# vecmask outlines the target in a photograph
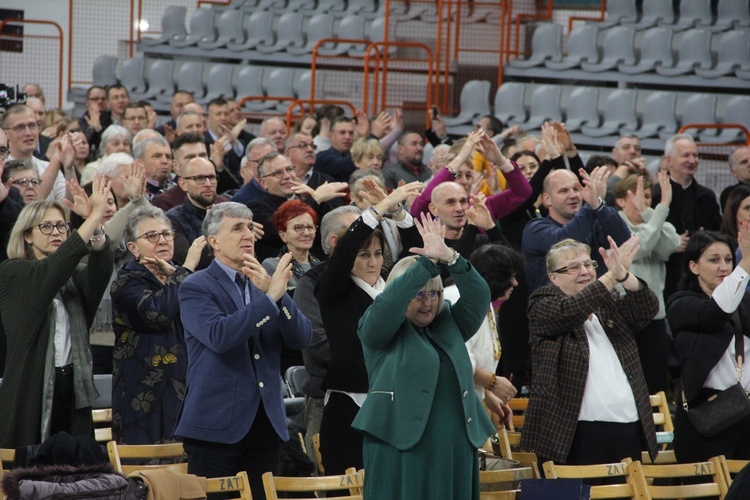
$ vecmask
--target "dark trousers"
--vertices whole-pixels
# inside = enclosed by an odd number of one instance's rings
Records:
[[[644,375],[648,388],[649,394],[654,394],[658,392],[667,390],[668,362],[669,345],[668,340],[666,322],[664,319],[652,321],[641,330],[635,333],[635,338]]]
[[[269,420],[261,403],[249,432],[239,442],[232,444],[227,444],[204,441],[190,438],[184,438],[183,443],[188,459],[188,472],[199,476],[210,477],[232,476],[241,471],[246,471],[248,475],[253,499],[258,499],[262,500],[266,498],[262,482],[262,474],[266,472],[277,473],[281,440]],[[227,498],[232,496],[210,496],[210,498]]]
[[[80,435],[93,436],[93,427],[91,407],[87,407],[79,409],[75,409],[75,398],[73,366],[69,365],[55,368],[55,376],[50,425],[50,436],[63,431],[75,436]]]
[[[334,392],[330,396],[328,402],[324,407],[320,430],[320,450],[326,475],[344,474],[347,468],[352,467],[359,469],[364,468],[363,457],[363,434],[355,429],[351,425],[359,410],[358,406],[348,395]]]

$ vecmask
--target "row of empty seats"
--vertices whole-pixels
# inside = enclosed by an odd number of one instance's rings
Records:
[[[191,21],[191,31],[186,33],[184,23],[185,7],[169,7],[165,12],[162,24],[163,33],[157,38],[142,37],[141,48],[146,53],[194,54],[200,56],[219,57],[217,50],[223,49],[223,56],[236,59],[248,59],[247,51],[254,51],[260,54],[272,54],[283,52],[293,56],[309,56],[320,39],[337,38],[351,40],[380,41],[384,40],[384,17],[369,20],[360,14],[346,15],[340,18],[325,12],[310,14],[302,12],[291,12],[275,13],[269,10],[258,10],[246,14],[239,10],[226,10],[220,13],[215,23],[214,9],[206,8],[195,9]],[[340,42],[324,44],[318,53],[325,56],[346,54],[357,57],[364,57],[367,43]]]
[[[518,82],[506,82],[496,90],[493,110],[490,106],[490,85],[489,81],[473,80],[464,85],[461,94],[461,108],[458,116],[444,119],[450,133],[465,134],[481,116],[493,113],[505,124],[519,125],[528,130],[538,129],[545,120],[565,121],[568,131],[596,138],[632,133],[642,138],[669,138],[684,124],[741,124],[750,130],[750,95],[727,96],[723,112],[717,121],[719,96],[706,93],[687,94],[668,91],[650,91],[631,89],[609,89],[594,87],[573,87],[551,84],[534,86]],[[701,142],[716,143],[728,143],[746,139],[737,128],[726,128],[717,133],[717,129],[694,130]]]
[[[631,75],[654,73],[667,77],[679,77],[690,75],[708,79],[729,76],[750,80],[750,30],[734,30],[715,34],[708,28],[694,28],[677,34],[669,27],[653,27],[638,33],[632,26],[616,26],[603,30],[595,23],[582,24],[572,31],[568,40],[568,54],[563,58],[562,48],[563,25],[552,23],[543,23],[536,26],[532,38],[532,52],[527,59],[512,60],[508,63],[511,68],[524,69],[543,66],[552,71],[579,69],[591,73],[613,71]]]
[[[750,6],[747,0],[718,0],[715,14],[711,7],[711,0],[680,0],[677,12],[673,5],[673,0],[647,0],[642,2],[642,12],[638,11],[636,0],[617,0],[606,2],[605,20],[597,24],[604,28],[618,25],[631,26],[637,29],[644,29],[659,25],[669,26],[676,31],[684,30],[695,27],[704,27],[716,31],[722,31],[738,27],[750,27]]]

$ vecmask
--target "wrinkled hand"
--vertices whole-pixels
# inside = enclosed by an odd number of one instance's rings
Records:
[[[292,276],[292,255],[290,252],[285,254],[280,258],[279,263],[270,281],[267,293],[276,302],[280,300],[286,292],[288,283]]]
[[[169,262],[157,257],[149,257],[142,256],[137,260],[156,276],[160,276],[169,277],[175,272],[175,268]],[[187,267],[187,261],[185,267]]]
[[[90,216],[93,209],[92,203],[85,191],[76,181],[66,181],[67,189],[70,194],[73,202],[66,198],[62,198],[62,203],[69,207],[72,211],[84,219],[86,219]]]
[[[92,214],[98,214],[99,218],[103,215],[107,207],[107,199],[110,193],[111,181],[107,178],[97,174],[92,182],[92,193],[88,198],[91,204]]]
[[[681,241],[680,245],[675,251],[675,253],[680,253],[684,252],[689,241],[689,232],[687,229],[684,233],[680,234]]]
[[[640,249],[639,238],[634,236],[629,239],[619,247],[609,235],[608,240],[610,245],[610,249],[599,248],[599,252],[603,259],[608,270],[613,273],[615,279],[619,281],[625,278],[635,257]]]
[[[318,204],[328,201],[335,198],[341,198],[346,196],[346,191],[349,185],[345,182],[325,182],[313,191],[311,195]]]
[[[598,208],[599,204],[599,198],[603,198],[606,194],[607,184],[607,180],[611,174],[607,167],[601,166],[594,168],[590,175],[583,169],[579,169],[579,173],[583,181],[583,187],[582,196],[584,201],[588,203],[591,208]]]
[[[577,148],[573,142],[569,132],[563,123],[557,121],[553,121],[552,124],[557,133],[557,138],[559,142],[566,152],[576,152]]]
[[[206,236],[200,236],[196,238],[190,246],[187,254],[183,266],[184,267],[192,271],[194,271],[198,265],[202,255],[202,253],[207,244]]]
[[[157,117],[157,113],[156,112],[153,108],[152,106],[148,106],[147,108],[146,106],[147,116],[147,128],[152,129],[152,130],[156,128]]]
[[[445,236],[445,225],[438,220],[427,216],[425,213],[420,213],[421,223],[418,217],[413,220],[423,241],[423,248],[413,247],[408,250],[415,254],[424,256],[435,262],[441,260],[445,261],[450,260],[453,256],[453,250],[446,245],[444,240]]]
[[[218,138],[210,147],[210,157],[214,164],[219,168],[223,167],[224,158],[227,152],[227,147],[230,143],[230,138],[225,135]]]
[[[372,179],[364,178],[362,184],[362,188],[357,195],[374,206],[386,199],[387,193],[376,183]],[[402,179],[399,183],[399,187],[405,186],[405,182]]]
[[[498,166],[502,172],[509,172],[514,168],[511,162],[503,155],[495,142],[485,133],[480,141],[483,148],[485,158],[490,162]]]
[[[268,292],[271,279],[267,272],[256,258],[249,254],[245,254],[241,272],[250,279],[254,286],[264,293]]]
[[[129,199],[136,199],[144,194],[146,182],[145,169],[142,165],[134,163],[131,165],[128,177],[123,182],[123,188]]]
[[[222,136],[227,138],[227,143],[232,145],[232,147],[236,146],[238,143],[239,130],[236,135],[233,129],[226,125],[220,125],[220,129]]]
[[[387,111],[382,111],[371,123],[371,134],[380,139],[390,132],[391,128],[392,128],[393,120]]]
[[[405,202],[410,197],[419,195],[424,190],[424,184],[419,181],[414,181],[398,187],[386,196],[384,209],[387,212],[397,209],[398,205]]]
[[[496,377],[496,385],[492,391],[500,400],[506,404],[517,394],[517,389],[513,385],[507,378],[503,377]]]
[[[438,138],[444,138],[447,134],[447,129],[445,124],[439,111],[437,115],[431,118],[431,128]]]
[[[661,195],[660,204],[669,207],[671,203],[673,194],[671,182],[670,181],[668,172],[661,170],[657,174],[658,182],[661,189]]]
[[[506,426],[512,422],[512,411],[508,405],[490,391],[485,391],[484,403],[490,411],[497,415],[502,426]]]
[[[486,205],[484,196],[480,196],[473,194],[470,195],[471,206],[465,212],[466,215],[470,223],[482,229],[487,230],[491,229],[496,225],[489,210]]]

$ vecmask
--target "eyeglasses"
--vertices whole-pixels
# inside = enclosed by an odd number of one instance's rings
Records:
[[[8,147],[2,146],[0,146],[0,159],[6,160],[9,155],[10,155],[10,151]]]
[[[288,147],[287,149],[299,148],[302,149],[310,148],[314,150],[318,149],[317,148],[316,144],[312,143],[302,142],[299,143]]]
[[[440,290],[433,290],[429,291],[421,291],[416,294],[415,300],[423,302],[427,299],[431,301],[436,299],[440,295]]]
[[[13,182],[11,183],[18,186],[27,187],[31,185],[35,187],[39,186],[42,182],[40,179],[33,179],[22,178],[11,181]]]
[[[200,185],[205,183],[207,179],[212,184],[217,182],[217,175],[196,175],[194,176],[186,176],[181,178],[187,180],[191,180]]]
[[[315,233],[317,228],[313,225],[295,224],[297,225],[292,226],[292,229],[298,234],[303,234],[306,230],[311,233]]]
[[[150,231],[139,236],[136,239],[146,238],[149,242],[154,243],[158,243],[161,237],[163,237],[165,241],[170,241],[174,239],[175,235],[175,230],[171,229],[166,229],[161,232],[154,231]]]
[[[61,234],[65,234],[69,232],[71,228],[70,223],[61,221],[60,222],[54,223],[45,222],[31,227],[38,227],[40,231],[43,235],[48,235],[52,234],[54,228]]]
[[[292,166],[285,167],[287,168],[277,170],[268,174],[261,176],[261,178],[264,178],[272,176],[278,179],[280,179],[286,174],[293,175],[295,171],[294,167]]]
[[[27,128],[32,132],[36,132],[39,128],[38,123],[34,122],[24,124],[20,124],[10,128],[5,128],[5,130],[11,130],[16,133],[19,134],[23,133]]]
[[[582,266],[588,270],[595,269],[599,266],[597,261],[588,261],[583,263],[578,262],[570,264],[553,271],[555,273],[563,274],[570,273],[575,273],[579,272]]]

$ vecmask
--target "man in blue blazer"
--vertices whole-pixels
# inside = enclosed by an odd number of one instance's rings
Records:
[[[230,476],[244,469],[249,475],[253,498],[264,499],[261,475],[267,471],[276,472],[280,442],[289,439],[282,396],[280,372],[280,354],[282,345],[292,349],[302,349],[310,343],[311,325],[285,291],[291,274],[291,253],[283,256],[274,275],[270,277],[255,258],[252,213],[244,204],[226,202],[214,205],[204,220],[202,230],[216,258],[209,267],[188,277],[179,290],[180,307],[188,353],[187,388],[182,410],[174,434],[183,438],[190,473],[207,477]]]

